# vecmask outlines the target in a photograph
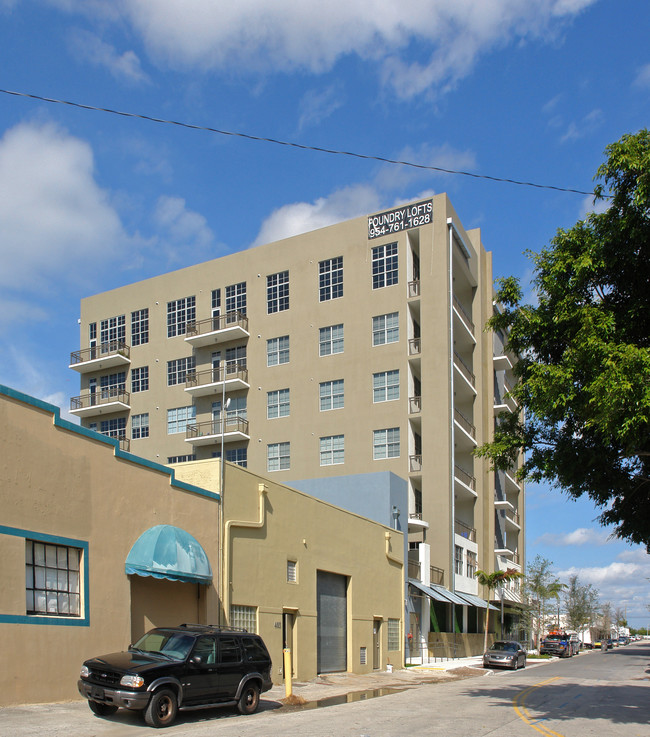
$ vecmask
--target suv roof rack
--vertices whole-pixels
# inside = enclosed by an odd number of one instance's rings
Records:
[[[198,629],[228,631],[237,632],[248,633],[248,629],[235,627],[225,625],[221,625],[190,623],[184,623],[179,625],[180,628],[193,629]]]

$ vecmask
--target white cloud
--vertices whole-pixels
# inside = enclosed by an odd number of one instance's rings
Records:
[[[477,165],[475,153],[469,150],[459,151],[447,144],[436,146],[428,144],[423,144],[415,148],[410,146],[405,147],[395,155],[390,157],[396,160],[405,161],[428,167],[435,167],[451,171],[476,171]],[[377,185],[387,189],[396,189],[410,184],[415,181],[435,177],[448,177],[447,173],[407,166],[396,166],[392,164],[383,166],[376,178]]]
[[[543,544],[561,547],[568,546],[601,545],[605,545],[609,542],[610,536],[605,530],[589,528],[579,528],[575,530],[567,533],[547,533],[539,537],[534,544]]]
[[[112,206],[107,192],[99,187],[95,180],[93,154],[88,144],[54,125],[20,124],[6,132],[0,142],[0,233],[0,257],[4,266],[0,271],[0,286],[31,292],[47,290],[61,282],[79,281],[124,252],[127,241],[118,215]]]
[[[140,61],[135,52],[129,50],[120,54],[113,46],[103,41],[94,34],[84,30],[75,30],[70,37],[73,50],[81,60],[89,62],[94,65],[106,68],[115,78],[124,80],[131,83],[142,83],[149,82],[149,78],[143,70]]]
[[[650,89],[650,63],[639,68],[633,83],[634,86],[637,87]]]
[[[165,251],[167,265],[195,263],[215,257],[215,237],[204,216],[187,208],[184,198],[169,196],[160,196],[153,213],[153,221],[158,233],[153,245],[159,254],[161,250]]]
[[[447,90],[471,71],[480,56],[497,47],[532,38],[557,34],[564,24],[597,0],[454,0],[405,0],[398,4],[390,0],[333,0],[320,4],[294,0],[241,0],[232,4],[217,3],[212,0],[193,0],[191,13],[185,0],[50,0],[60,7],[88,14],[100,14],[103,20],[119,12],[141,34],[152,58],[160,64],[184,68],[244,70],[266,74],[270,70],[285,72],[300,70],[318,73],[331,69],[340,58],[349,54],[379,63],[383,70],[383,80],[401,97],[408,98],[432,89]],[[409,57],[415,47],[421,61],[415,62]]]
[[[302,131],[305,127],[318,125],[323,120],[330,116],[343,105],[343,95],[341,85],[337,84],[333,84],[322,90],[310,90],[306,92],[301,101],[300,106],[300,113],[298,125],[299,131]]]
[[[577,122],[574,121],[569,124],[563,136],[561,137],[560,142],[563,143],[570,141],[578,140],[590,134],[600,126],[604,118],[602,110],[598,109],[594,109]]]
[[[272,213],[264,222],[252,246],[268,243],[331,225],[379,208],[379,196],[376,190],[368,185],[355,185],[336,191],[327,197],[318,198],[314,203],[299,202],[283,206]]]

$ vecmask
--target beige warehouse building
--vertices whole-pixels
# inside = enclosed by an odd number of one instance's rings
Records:
[[[429,631],[479,633],[485,608],[474,571],[524,567],[524,494],[514,472],[493,474],[485,461],[474,458],[473,450],[490,437],[497,413],[507,405],[513,360],[504,353],[503,339],[482,329],[493,310],[492,265],[478,230],[466,231],[446,195],[441,195],[216,259],[84,299],[81,306],[80,350],[72,352],[70,367],[80,373],[80,395],[71,399],[71,410],[84,426],[115,438],[134,453],[159,463],[179,464],[222,457],[278,483],[285,483],[409,533],[410,620],[407,627],[413,657],[429,644]],[[511,604],[519,602],[519,592],[513,587],[500,595]]]
[[[149,628],[190,622],[226,623],[261,633],[273,658],[273,680],[282,682],[283,647],[291,649],[293,677],[303,680],[314,678],[318,672],[345,671],[365,673],[403,663],[404,534],[231,464],[226,464],[222,489],[219,463],[198,461],[174,470],[122,451],[118,442],[61,419],[58,408],[0,385],[0,503],[3,511],[0,527],[0,642],[5,666],[0,673],[0,705],[54,701],[78,697],[76,683],[82,661],[90,657],[125,649]],[[178,557],[160,556],[150,540],[163,540],[168,551],[170,535]]]

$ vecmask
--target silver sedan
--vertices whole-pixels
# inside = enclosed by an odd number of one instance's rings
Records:
[[[503,667],[515,670],[526,665],[526,652],[519,642],[498,640],[494,642],[490,648],[483,654],[483,667]]]

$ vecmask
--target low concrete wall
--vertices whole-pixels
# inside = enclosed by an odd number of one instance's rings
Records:
[[[429,632],[428,644],[429,656],[432,658],[459,658],[482,655],[484,648],[484,633],[445,633]],[[495,639],[493,634],[488,633],[488,646]]]

